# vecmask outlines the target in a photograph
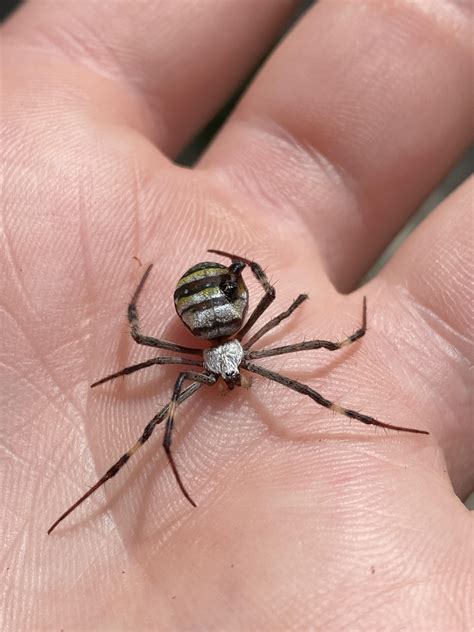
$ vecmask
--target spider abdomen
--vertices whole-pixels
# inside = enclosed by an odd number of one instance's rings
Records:
[[[185,272],[179,280],[174,295],[174,301],[177,313],[183,322],[195,336],[207,339],[215,339],[229,336],[237,332],[242,325],[248,306],[248,291],[240,272],[242,266],[234,264],[229,267],[213,262],[202,262],[194,266]]]

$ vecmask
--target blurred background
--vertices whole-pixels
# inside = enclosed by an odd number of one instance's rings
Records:
[[[474,164],[474,147],[471,147],[439,184],[437,188],[433,191],[383,253],[363,280],[362,284],[376,274],[406,238],[440,202],[456,188],[473,172]],[[257,71],[257,67],[253,73],[225,105],[214,117],[196,136],[177,158],[176,162],[181,165],[191,167],[199,158],[227,118]],[[0,0],[0,22],[6,19],[23,0]],[[302,0],[299,9],[281,37],[285,35],[286,31],[312,6],[316,4],[317,0]],[[465,504],[474,511],[474,492],[473,492]],[[339,0],[343,1],[354,1],[352,0]]]

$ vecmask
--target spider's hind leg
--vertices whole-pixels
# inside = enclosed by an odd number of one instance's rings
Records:
[[[250,349],[260,338],[278,325],[284,320],[291,316],[294,311],[306,300],[308,299],[308,295],[304,294],[300,294],[292,303],[289,308],[272,319],[263,326],[243,345],[244,349]]]
[[[244,336],[266,310],[274,300],[276,295],[275,289],[270,283],[263,269],[259,264],[252,260],[222,251],[211,249],[207,251],[226,257],[230,257],[233,262],[242,262],[249,266],[255,277],[263,288],[265,293],[244,325],[240,330],[236,338],[241,341]]]
[[[367,306],[366,297],[363,298],[363,307],[362,324],[355,332],[343,340],[338,342],[323,340],[313,340],[296,343],[279,347],[264,349],[256,351],[247,351],[245,356],[249,359],[253,359],[265,357],[270,357],[294,352],[324,348],[330,351],[335,351],[343,348],[355,342],[365,335],[367,328]],[[260,332],[257,333],[244,347],[248,349]],[[262,330],[267,331],[265,327]]]
[[[139,344],[167,350],[174,351],[181,353],[196,354],[202,353],[202,349],[184,347],[170,342],[141,334],[137,306],[137,302],[152,268],[153,264],[150,264],[145,271],[136,289],[128,306],[128,310],[127,315],[131,330],[130,332],[133,339]]]

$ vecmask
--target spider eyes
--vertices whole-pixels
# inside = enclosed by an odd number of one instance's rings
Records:
[[[220,287],[222,291],[229,300],[233,300],[237,297],[238,291],[238,285],[235,281],[227,280],[221,283]]]

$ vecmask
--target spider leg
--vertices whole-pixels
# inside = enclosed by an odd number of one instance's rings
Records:
[[[173,364],[183,364],[197,366],[202,366],[203,364],[202,360],[188,358],[172,357],[162,357],[164,356],[150,359],[146,361],[133,365],[127,367],[113,374],[107,376],[91,384],[91,389],[99,385],[119,377],[123,375],[127,375],[132,373],[154,365]]]
[[[152,420],[148,423],[138,441],[114,463],[104,475],[80,498],[59,517],[48,530],[48,535],[71,513],[99,488],[118,473],[131,457],[151,436],[156,426],[164,420],[169,408],[168,404],[154,416]],[[177,403],[181,403],[197,391],[202,385],[198,383],[194,383],[181,393]]]
[[[204,373],[188,372],[181,372],[174,386],[172,397],[167,412],[167,419],[163,442],[163,445],[176,480],[181,491],[187,500],[195,507],[197,506],[187,491],[180,476],[171,451],[172,435],[174,424],[174,417],[176,408],[179,403],[181,391],[185,380],[189,380],[202,384],[213,385],[217,379],[214,375],[208,375]]]
[[[306,350],[311,350],[323,348],[332,351],[338,350],[347,346],[355,342],[365,335],[367,327],[367,306],[366,297],[363,298],[363,311],[361,327],[348,337],[340,342],[336,342],[321,340],[315,340],[292,344],[279,347],[247,352],[246,357],[250,359],[254,359],[279,355]],[[249,348],[249,343],[246,343],[245,348]]]
[[[252,272],[263,288],[265,293],[244,325],[240,330],[236,338],[241,341],[244,336],[266,310],[274,300],[276,294],[275,289],[270,283],[262,267],[257,263],[246,258],[231,254],[223,251],[211,249],[207,251],[223,256],[231,258],[235,262],[241,261],[249,266]]]
[[[382,422],[374,418],[343,407],[325,398],[309,386],[287,377],[254,364],[244,361],[241,366],[246,369],[263,377],[281,384],[301,394],[308,396],[320,405],[348,417],[369,425],[374,425],[379,427],[413,433],[424,434],[429,435],[427,431],[398,426]]]
[[[128,306],[128,318],[131,328],[131,337],[139,344],[183,353],[194,354],[198,354],[202,353],[202,349],[184,347],[170,342],[147,336],[141,333],[139,323],[139,319],[136,304],[140,295],[146,280],[154,264],[150,264],[145,271],[141,280],[132,297],[131,301]]]
[[[243,346],[244,349],[249,349],[264,335],[279,324],[282,321],[290,316],[304,301],[308,299],[308,295],[304,294],[300,294],[293,302],[288,309],[273,318],[257,331]]]

